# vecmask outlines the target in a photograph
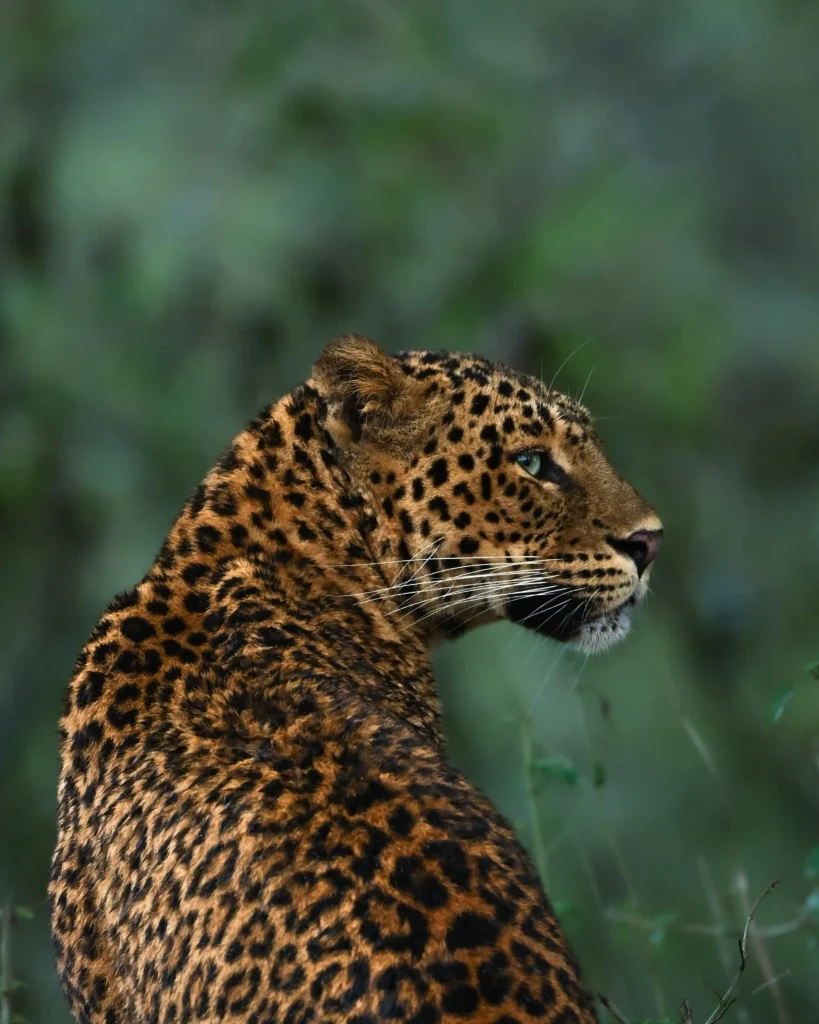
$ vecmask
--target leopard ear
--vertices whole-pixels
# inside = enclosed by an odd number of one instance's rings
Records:
[[[416,379],[405,374],[397,362],[370,340],[357,335],[346,335],[330,342],[314,366],[312,383],[327,401],[327,427],[337,444],[345,448],[355,444],[373,444],[396,453],[405,448],[419,429],[423,429],[422,414],[424,407],[422,389]]]

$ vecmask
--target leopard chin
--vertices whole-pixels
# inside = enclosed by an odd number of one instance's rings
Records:
[[[575,637],[566,641],[570,647],[584,654],[596,654],[611,648],[626,638],[631,628],[632,612],[636,602],[631,598],[619,607],[606,612],[597,618],[583,624]]]
[[[569,646],[587,655],[599,653],[612,647],[624,640],[630,631],[634,609],[643,601],[647,592],[647,580],[640,579],[631,595],[619,605],[583,623],[576,635],[566,640]]]

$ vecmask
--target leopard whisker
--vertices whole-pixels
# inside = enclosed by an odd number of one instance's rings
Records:
[[[596,334],[576,347],[572,351],[562,362],[557,369],[547,390],[547,394],[552,392],[557,379],[560,373],[571,360],[584,348],[596,340]]]
[[[466,625],[472,621],[487,608],[483,607],[477,610],[474,614],[463,620],[463,624]],[[560,610],[563,605],[558,605],[556,610]],[[544,607],[545,604],[540,607]]]
[[[456,600],[449,602],[445,607],[440,607],[436,604],[429,613],[416,621],[423,622],[439,613],[445,616],[455,608],[478,601],[481,606],[475,614],[479,614],[490,607],[492,603],[487,599],[490,595],[486,594],[482,601],[478,595],[470,593],[465,596],[460,597]],[[533,589],[530,593],[525,593],[520,596],[543,595],[545,592],[543,587]],[[507,594],[499,593],[492,596],[499,597],[518,596],[519,592],[510,588]],[[553,590],[562,592],[564,588],[552,585]],[[433,603],[433,598],[428,601],[422,603]],[[541,609],[549,602],[544,602]],[[557,608],[563,607],[563,603]]]
[[[570,695],[575,692],[579,684],[581,676],[590,658],[590,652],[587,652],[573,683],[569,690]]]
[[[458,555],[445,555],[445,559],[455,562],[465,562],[469,561],[476,562],[506,562],[512,564],[518,564],[528,561],[563,561],[559,556],[546,558],[536,555],[526,555],[517,556],[510,553],[499,555],[484,554],[480,555],[468,555],[459,553]],[[359,561],[348,563],[334,563],[326,562],[320,564],[324,568],[343,568],[374,567],[398,564],[415,564],[419,557],[415,555],[405,559],[387,559],[369,562]]]
[[[428,563],[430,559],[434,556],[437,549],[443,541],[433,541],[430,545],[430,552],[418,566],[415,570],[410,578],[406,583],[411,583]],[[424,549],[422,546],[422,552]]]
[[[454,577],[445,576],[450,570],[443,569],[430,572],[424,581],[425,585],[442,580],[448,583],[464,580],[475,581],[483,579],[493,580],[506,578],[522,581],[533,578],[541,578],[542,574],[538,570],[528,568],[523,570],[510,568],[502,570],[488,570],[484,572],[466,572]],[[384,587],[355,593],[347,596],[364,597],[375,597],[379,595],[388,596],[393,591],[406,589],[418,576],[416,572],[410,579],[397,582]],[[557,574],[553,573],[544,578],[556,578]]]
[[[482,596],[488,599],[483,603],[489,603],[489,598],[507,596],[511,594],[526,596],[533,594],[543,593],[549,589],[555,590],[564,589],[558,585],[548,584],[544,591],[543,581],[538,581],[537,587],[532,580],[531,585],[521,590],[511,581],[496,588],[485,588],[463,585],[459,588],[454,588],[442,597],[437,594],[430,594],[408,605],[403,605],[400,610],[407,612],[431,603],[445,602],[450,605],[475,598],[479,600]],[[461,594],[454,603],[450,599],[452,594]]]
[[[556,655],[551,665],[545,674],[538,687],[525,716],[522,724],[526,725],[530,719],[535,706],[543,691],[548,681],[552,676],[565,655],[567,648],[562,645],[558,650]]]
[[[566,585],[547,582],[556,578],[556,574],[533,573],[529,578],[521,578],[520,574],[512,574],[512,578],[498,580],[491,575],[478,580],[470,579],[456,587],[451,587],[442,594],[435,592],[427,594],[413,604],[401,606],[406,610],[434,601],[445,601],[454,594],[460,594],[467,597],[485,597],[487,601],[494,597],[505,597],[512,595],[521,597],[535,595],[549,591],[566,591]],[[578,588],[571,588],[574,595],[583,592]],[[484,581],[489,584],[484,586]]]
[[[415,581],[415,594],[420,593],[424,590],[436,589],[435,598],[444,597],[461,587],[467,586],[478,587],[479,585],[496,583],[505,585],[528,586],[538,581],[556,578],[554,574],[546,575],[535,573],[524,577],[517,573],[509,575],[506,579],[498,579],[490,574],[481,577],[465,575],[456,580],[448,580],[443,578],[420,580]],[[373,603],[385,600],[408,589],[407,582],[371,591],[360,592],[343,596],[361,599],[363,603]],[[440,591],[442,586],[446,587],[441,595]]]
[[[522,619],[519,624],[522,625],[534,617],[548,611],[550,619],[560,610],[570,604],[574,599],[574,595],[569,595],[559,604],[551,608],[548,602],[544,602]]]
[[[579,405],[582,405],[584,396],[594,373],[597,367],[602,360],[601,356],[593,365],[588,374],[583,388],[577,401]]]

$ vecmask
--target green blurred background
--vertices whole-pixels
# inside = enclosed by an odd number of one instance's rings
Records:
[[[586,663],[505,624],[470,635],[440,653],[439,672],[452,757],[508,814],[537,857],[592,983],[633,1019],[672,1014],[686,995],[703,1023],[738,963],[734,934],[750,901],[775,877],[783,883],[763,904],[736,1021],[795,1024],[819,1019],[819,684],[803,667],[819,657],[819,5],[797,0],[687,0],[677,3],[589,0],[247,3],[5,0],[0,13],[0,759],[0,892],[36,912],[13,927],[14,1009],[34,1024],[67,1021],[51,962],[44,894],[55,826],[56,722],[73,659],[109,598],[145,573],[180,504],[234,434],[258,408],[305,378],[323,343],[346,330],[367,333],[388,349],[422,347],[477,351],[541,375],[592,406],[614,462],[658,507],[667,531],[650,601],[626,646]]]

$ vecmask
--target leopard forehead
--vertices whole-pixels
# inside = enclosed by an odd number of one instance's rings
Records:
[[[426,351],[400,353],[395,357],[405,375],[426,384],[423,397],[444,409],[441,425],[466,422],[470,429],[481,428],[484,440],[491,441],[496,437],[491,429],[484,429],[488,423],[494,424],[499,439],[517,435],[532,442],[550,436],[562,437],[564,429],[567,442],[573,446],[590,442],[599,443],[590,413],[584,406],[535,377],[479,356]],[[456,430],[450,440],[456,444],[462,436]]]

